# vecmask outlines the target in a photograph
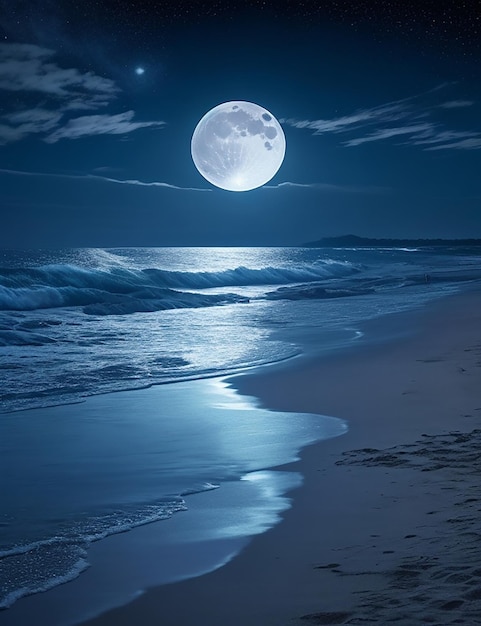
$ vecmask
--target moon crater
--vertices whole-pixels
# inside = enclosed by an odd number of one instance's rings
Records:
[[[272,114],[258,104],[242,101],[224,103],[212,109],[198,122],[192,138],[191,150],[194,163],[201,175],[214,185],[228,191],[247,191],[264,185],[274,176],[282,164],[285,153],[285,137],[280,124]]]

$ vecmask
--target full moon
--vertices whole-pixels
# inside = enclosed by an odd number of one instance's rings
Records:
[[[243,101],[231,101],[216,106],[203,116],[195,128],[191,143],[191,151],[194,164],[202,176],[212,184],[224,190],[240,192],[247,191],[260,187],[272,179],[279,169],[284,159],[286,143],[283,131],[278,121],[269,111],[254,103]]]

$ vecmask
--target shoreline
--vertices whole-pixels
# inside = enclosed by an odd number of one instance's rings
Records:
[[[0,614],[0,622],[6,626],[24,626],[39,614],[49,626],[73,624],[127,603],[144,589],[200,575],[220,567],[240,552],[248,538],[276,524],[290,503],[285,495],[302,481],[298,473],[270,469],[298,459],[300,450],[309,443],[344,432],[345,426],[341,420],[299,414],[294,425],[289,414],[260,409],[253,398],[242,398],[220,378],[207,381],[201,380],[145,390],[98,396],[84,404],[35,412],[37,434],[33,440],[34,450],[50,450],[44,466],[56,468],[54,478],[39,471],[36,476],[36,491],[51,490],[59,473],[79,472],[83,478],[59,494],[67,500],[71,493],[76,501],[97,497],[117,508],[114,516],[87,518],[86,524],[46,542],[31,543],[26,564],[21,547],[5,564],[3,580],[20,580],[24,571],[38,586],[23,587],[18,584],[9,597],[7,588],[1,588],[7,602],[21,598]],[[156,504],[134,510],[134,517],[128,508],[118,509],[112,495],[127,482],[127,493],[136,495],[141,488],[157,497]],[[25,436],[31,416],[23,415],[27,422],[15,418],[11,424],[10,437],[24,440],[22,455],[16,450],[16,466],[27,468],[27,478],[32,474],[28,465],[32,448]],[[167,457],[159,456],[158,450],[166,441],[170,443]],[[63,438],[64,427],[57,435],[57,424],[67,424],[70,440]],[[180,418],[176,420],[157,419],[170,412]],[[98,492],[93,491],[99,476],[105,479]],[[22,485],[22,476],[18,473],[16,485]],[[69,568],[61,569],[67,555]]]
[[[241,393],[259,398],[263,406],[275,410],[332,415],[349,421],[349,430],[345,435],[304,448],[301,461],[281,468],[302,472],[305,485],[291,493],[293,504],[276,527],[253,538],[244,550],[225,566],[197,578],[153,588],[129,604],[84,623],[89,626],[175,624],[278,626],[285,624],[318,624],[355,623],[356,616],[381,625],[394,615],[402,623],[447,622],[463,613],[473,625],[481,594],[481,572],[476,572],[477,549],[470,542],[481,533],[476,519],[469,519],[476,506],[478,490],[468,470],[461,475],[449,460],[431,472],[433,453],[425,452],[427,440],[434,451],[441,440],[443,450],[455,450],[455,457],[471,453],[476,433],[464,441],[436,438],[451,431],[472,432],[479,424],[481,413],[481,371],[478,363],[481,353],[481,333],[478,329],[481,294],[475,290],[438,301],[415,313],[416,334],[384,343],[372,344],[301,362],[229,378],[229,383]],[[416,463],[402,463],[413,450]],[[465,491],[475,495],[461,500]],[[349,453],[360,448],[369,452]]]

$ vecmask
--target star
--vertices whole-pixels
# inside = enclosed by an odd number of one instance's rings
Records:
[[[139,76],[143,75],[145,73],[145,69],[144,68],[139,66],[135,68],[135,74]]]

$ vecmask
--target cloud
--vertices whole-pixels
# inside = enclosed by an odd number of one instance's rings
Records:
[[[55,51],[32,44],[2,43],[0,47],[0,90],[13,91],[34,92],[63,99],[69,99],[73,97],[80,97],[87,102],[90,96],[107,102],[113,99],[120,90],[111,79],[99,76],[91,72],[81,72],[74,68],[62,68],[50,60],[55,55]]]
[[[162,121],[140,122],[133,122],[134,111],[129,111],[115,115],[96,115],[84,116],[69,120],[63,127],[59,128],[43,139],[48,143],[54,143],[64,138],[71,139],[76,139],[87,136],[111,134],[115,135],[126,134],[141,128],[160,128],[166,124]]]
[[[300,129],[306,128],[315,131],[314,134],[319,135],[325,133],[340,133],[354,130],[380,121],[389,122],[399,121],[408,115],[400,103],[394,103],[355,112],[351,115],[341,117],[330,120],[321,119],[312,121],[306,120],[284,119],[281,122]]]
[[[413,142],[414,145],[418,145],[429,146],[433,144],[441,144],[448,145],[459,142],[457,140],[475,139],[481,136],[480,134],[469,131],[440,131],[427,134],[423,137],[422,136]]]
[[[18,141],[36,134],[47,143],[55,143],[61,139],[76,139],[82,137],[98,135],[125,135],[142,128],[161,128],[166,124],[162,121],[134,121],[134,110],[117,113],[93,114],[100,109],[104,109],[115,101],[120,93],[120,89],[112,79],[97,75],[93,72],[83,72],[75,68],[62,68],[53,59],[55,52],[50,49],[30,44],[0,43],[0,91],[18,94],[17,101],[22,99],[30,103],[37,98],[39,104],[0,115],[0,145]],[[91,111],[92,115],[77,115],[81,112]]]
[[[7,121],[9,125],[4,124],[0,124],[0,144],[8,143],[22,139],[30,135],[49,132],[58,125],[62,117],[62,113],[55,111],[40,108],[36,109],[26,110],[15,113],[4,115],[3,119]]]
[[[165,188],[175,190],[184,191],[207,192],[211,192],[213,189],[207,188],[183,187],[164,182],[156,182],[158,181],[147,182],[136,180],[126,180],[107,177],[91,174],[82,175],[72,174],[47,173],[5,169],[0,168],[0,174],[15,176],[55,178],[60,179],[83,180],[88,180],[101,181],[109,183],[133,186]]]
[[[464,108],[473,106],[475,104],[474,101],[466,100],[454,100],[452,101],[448,101],[443,103],[439,105],[440,108],[449,109]]]
[[[103,181],[112,184],[133,186],[165,188],[175,190],[183,191],[206,192],[213,192],[212,188],[183,187],[164,182],[153,181],[149,182],[141,181],[134,179],[124,179],[114,178],[97,174],[88,174],[84,175],[76,174],[66,174],[33,172],[5,169],[0,169],[0,174],[16,176],[35,177],[42,177],[62,179]],[[268,189],[270,190],[288,188],[296,188],[315,189],[319,190],[343,193],[372,193],[377,194],[391,192],[387,187],[365,186],[361,187],[351,186],[344,186],[326,183],[299,183],[286,181],[273,185],[265,185],[260,189]],[[112,169],[107,167],[101,167],[94,171],[106,171]]]
[[[275,185],[264,185],[261,189],[270,189],[268,190],[287,188],[299,188],[314,189],[333,192],[348,193],[385,193],[390,191],[388,188],[372,186],[366,186],[360,187],[344,185],[338,185],[326,183],[299,183],[287,181],[286,182],[282,182]]]
[[[364,143],[388,139],[402,135],[413,135],[429,133],[433,130],[433,125],[428,123],[402,127],[393,127],[375,131],[375,132],[370,135],[344,142],[344,145],[352,147],[360,145]]]
[[[14,124],[41,124],[39,125],[47,124],[49,125],[57,123],[55,121],[62,115],[57,112],[40,108],[25,110],[15,113],[3,115],[3,118]]]
[[[0,124],[0,146],[8,143],[17,141],[21,139],[25,136],[21,129],[12,127],[4,124]]]
[[[273,185],[263,185],[262,188],[265,189],[277,189],[285,187],[312,188],[324,188],[328,189],[335,188],[334,185],[319,183],[298,183],[287,181],[283,182]]]
[[[413,96],[374,107],[358,110],[351,114],[331,119],[301,120],[289,118],[280,121],[297,129],[307,129],[313,131],[313,135],[332,134],[344,134],[352,136],[341,143],[350,148],[369,143],[394,139],[402,136],[406,139],[401,145],[421,146],[423,150],[458,149],[472,150],[478,149],[481,133],[476,130],[454,130],[446,129],[443,121],[436,118],[436,110],[439,116],[439,109],[460,109],[473,106],[475,101],[457,99],[449,100],[439,103],[439,97],[447,89],[452,87],[452,83],[444,83],[426,92]]]
[[[163,182],[147,182],[129,179],[127,180],[117,179],[95,175],[87,175],[85,176],[76,178],[86,178],[94,180],[98,180],[118,184],[146,187],[159,187],[187,191],[210,192],[213,190],[209,188],[182,187]]]
[[[433,146],[426,148],[426,150],[430,151],[447,149],[468,150],[472,150],[481,149],[481,134],[476,137],[475,136],[451,143],[447,143],[443,145]]]

